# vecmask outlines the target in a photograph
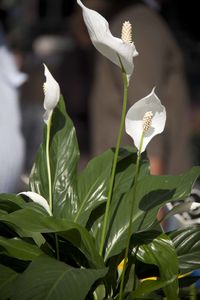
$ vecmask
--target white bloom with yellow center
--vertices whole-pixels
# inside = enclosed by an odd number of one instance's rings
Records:
[[[145,151],[148,144],[154,136],[163,132],[165,126],[166,120],[166,110],[155,93],[155,88],[153,88],[152,92],[148,95],[134,104],[128,111],[126,117],[125,121],[125,125],[126,133],[131,136],[137,149],[141,148],[140,147],[141,139],[143,137],[141,152]]]
[[[45,64],[44,65],[44,74],[46,78],[46,81],[43,86],[44,92],[44,107],[46,111],[44,115],[44,122],[47,123],[49,119],[50,115],[57,104],[60,98],[60,89],[59,85],[55,79],[53,77]]]
[[[132,40],[131,24],[128,21],[123,24],[122,31],[121,39],[113,36],[110,31],[108,22],[105,18],[95,11],[88,8],[84,6],[80,0],[77,0],[77,3],[82,7],[84,21],[86,25],[92,42],[96,49],[102,54],[114,63],[120,67],[121,67],[119,56],[120,58],[128,78],[131,76],[134,67],[133,62],[133,57],[137,56],[138,54]]]
[[[52,216],[52,213],[49,205],[46,199],[40,195],[34,192],[33,192],[27,191],[29,192],[22,192],[18,194],[21,195],[21,194],[26,196],[30,198],[33,202],[37,203],[41,206],[47,211],[50,216]]]

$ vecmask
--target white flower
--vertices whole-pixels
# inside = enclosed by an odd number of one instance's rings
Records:
[[[96,49],[102,54],[114,63],[120,67],[121,67],[120,61],[118,56],[120,56],[121,61],[128,77],[128,78],[132,75],[134,65],[133,64],[133,57],[137,56],[138,54],[135,47],[133,42],[131,42],[131,26],[129,22],[125,22],[123,26],[122,35],[122,39],[114,37],[110,32],[109,25],[105,18],[95,11],[88,8],[84,6],[80,0],[77,0],[77,3],[81,6],[83,13],[83,17],[89,33],[92,42]]]
[[[46,65],[44,63],[44,74],[46,78],[46,81],[43,86],[45,98],[44,96],[44,107],[46,111],[44,115],[44,119],[45,123],[47,123],[50,115],[53,110],[56,106],[60,98],[60,89],[59,85],[55,79],[53,77],[49,71]]]
[[[154,136],[163,132],[165,126],[166,120],[166,112],[165,108],[161,103],[159,99],[154,92],[155,88],[153,88],[152,92],[144,98],[135,103],[128,111],[126,116],[125,123],[125,128],[128,135],[130,135],[134,142],[138,150],[139,148],[142,135],[144,135],[142,147],[141,152],[145,151],[148,144]]]
[[[33,192],[27,191],[29,192],[22,192],[18,194],[21,195],[21,194],[26,196],[30,198],[33,202],[37,203],[41,206],[47,211],[50,216],[52,216],[52,213],[49,205],[46,199],[40,195],[34,192]]]

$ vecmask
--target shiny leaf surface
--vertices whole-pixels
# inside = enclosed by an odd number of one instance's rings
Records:
[[[141,178],[138,182],[136,190],[136,198],[133,200],[133,191],[134,187],[132,188],[119,199],[113,198],[113,202],[111,208],[111,213],[109,233],[106,248],[106,259],[121,252],[124,248],[129,222],[129,218],[131,206],[131,202],[134,201],[132,225],[132,233],[135,233],[139,230],[146,229],[155,222],[158,211],[165,203],[186,198],[190,194],[193,184],[199,175],[200,171],[200,167],[194,167],[189,171],[179,176],[150,176],[148,175]]]
[[[173,232],[169,234],[169,235],[173,242],[176,249],[179,262],[179,264],[180,272],[183,274],[197,269],[200,268],[200,225],[193,225],[195,226],[190,226]]]
[[[52,121],[50,144],[50,160],[52,180],[53,210],[53,215],[60,217],[65,217],[69,220],[73,220],[73,216],[77,210],[77,186],[76,188],[77,165],[79,158],[79,152],[75,130],[75,129],[71,120],[67,114],[65,109],[64,100],[61,98],[53,114]],[[44,141],[40,148],[36,158],[36,161],[33,167],[30,178],[30,184],[31,190],[41,195],[48,200],[48,180],[46,162],[46,155],[45,151],[46,139],[46,129],[45,127],[44,137]]]
[[[167,299],[171,299],[175,300],[178,299],[178,281],[177,279],[179,270],[178,269],[178,261],[175,249],[171,240],[164,234],[163,234],[158,237],[154,239],[151,243],[139,246],[137,254],[137,258],[143,262],[149,264],[153,264],[159,267],[160,275],[160,279],[164,281],[168,281],[174,278],[174,281],[167,285],[164,289],[165,294]]]
[[[78,179],[78,188],[79,200],[77,212],[75,216],[74,221],[79,223],[85,225],[92,211],[93,210],[102,203],[106,201],[107,197],[107,193],[108,183],[110,175],[112,165],[113,157],[113,151],[111,150],[106,151],[106,152],[90,161],[88,165],[84,171],[80,175]]]
[[[106,257],[111,255],[108,252],[112,251],[113,241],[114,243],[118,242],[118,238],[120,240],[124,230],[124,222],[129,222],[127,217],[130,212],[129,197],[126,202],[127,195],[131,198],[130,194],[132,190],[132,186],[134,181],[135,171],[135,166],[137,157],[136,153],[136,149],[131,147],[121,148],[119,154],[118,162],[116,170],[115,182],[114,186],[113,195],[111,203],[110,216],[110,222],[108,230],[109,234],[108,242],[108,246],[106,250]],[[93,225],[92,230],[95,236],[97,245],[99,246],[101,233],[101,225],[104,217],[100,217],[98,221]],[[142,157],[142,162],[139,179],[149,174],[149,164],[147,160],[145,154]],[[121,248],[119,252],[112,254],[114,255],[120,252]],[[121,211],[121,207],[123,207],[123,211]],[[124,241],[121,242],[124,243]]]

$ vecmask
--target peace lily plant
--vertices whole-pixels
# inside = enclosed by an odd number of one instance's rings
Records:
[[[112,37],[108,22],[98,13],[85,7],[82,2],[78,0],[92,43],[105,56],[120,67],[124,86],[124,94],[122,104],[122,113],[116,147],[108,150],[91,160],[83,171],[78,172],[79,150],[74,126],[66,111],[59,85],[44,64],[44,72],[46,79],[44,86],[44,140],[37,154],[30,176],[28,190],[17,194],[0,194],[0,299],[22,300],[35,299],[61,300],[146,299],[164,299],[173,300],[180,299],[181,287],[186,287],[191,294],[195,280],[189,274],[200,267],[200,234],[199,225],[194,225],[169,232],[164,232],[157,218],[158,211],[166,204],[177,200],[182,202],[190,193],[194,182],[200,174],[200,168],[196,167],[178,176],[154,176],[150,174],[148,161],[145,151],[148,144],[154,136],[163,132],[166,120],[166,111],[155,93],[155,89],[148,95],[134,104],[127,113],[128,81],[133,71],[133,59],[137,54],[131,35],[131,25],[127,20],[123,25],[121,38]],[[123,129],[133,138],[134,147],[119,148]],[[165,215],[165,219],[183,209],[177,206]],[[184,209],[190,209],[190,205],[185,205]]]

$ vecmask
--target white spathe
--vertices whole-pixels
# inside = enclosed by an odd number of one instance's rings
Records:
[[[106,19],[94,10],[89,9],[83,5],[81,1],[77,0],[77,3],[82,7],[84,21],[86,25],[92,42],[96,49],[102,54],[114,63],[120,67],[121,67],[120,61],[118,56],[120,56],[121,61],[129,79],[133,71],[134,66],[133,63],[133,57],[137,56],[138,54],[135,47],[134,43],[127,43],[122,41],[122,39],[114,37],[110,32],[109,25]]]
[[[144,115],[148,112],[152,112],[153,115],[150,127],[147,131],[144,132],[144,137],[141,152],[145,151],[148,144],[154,136],[163,132],[165,126],[166,120],[166,110],[155,93],[155,87],[150,94],[138,101],[128,110],[125,121],[125,129],[127,134],[130,135],[134,142],[135,145],[139,150],[141,138],[144,130],[143,127],[144,119],[143,121]]]
[[[60,89],[59,85],[55,79],[53,77],[45,64],[43,64],[44,66],[44,74],[46,78],[46,81],[43,86],[44,90],[44,107],[46,111],[44,115],[44,122],[47,123],[50,115],[53,110],[56,106],[60,98]]]
[[[50,216],[52,216],[52,213],[49,205],[46,199],[40,195],[34,192],[29,191],[27,192],[22,192],[18,194],[21,195],[21,194],[26,196],[30,198],[33,202],[37,203],[41,206],[47,211]]]

